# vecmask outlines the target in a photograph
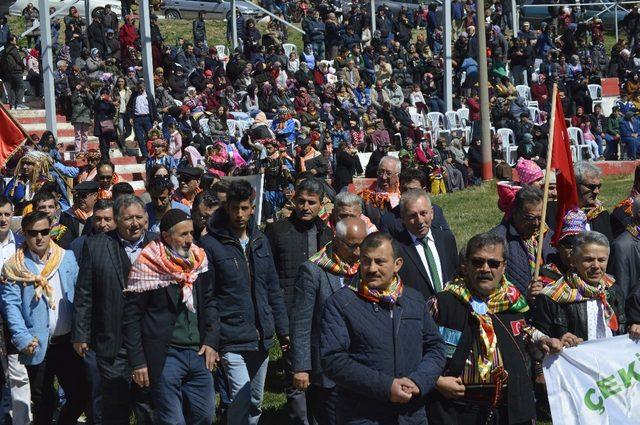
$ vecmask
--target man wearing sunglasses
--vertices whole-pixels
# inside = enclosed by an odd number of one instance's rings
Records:
[[[307,401],[311,415],[318,424],[336,424],[335,410],[338,394],[335,383],[324,375],[320,360],[320,321],[324,305],[327,299],[344,286],[348,286],[351,280],[359,268],[359,246],[367,235],[367,224],[358,217],[349,217],[337,222],[335,227],[336,233],[332,241],[300,266],[295,284],[293,304],[297,307],[290,314],[293,381],[294,388],[307,392]]]
[[[542,218],[543,194],[541,190],[530,186],[525,186],[516,193],[512,215],[489,232],[498,235],[506,240],[508,247],[506,270],[506,278],[523,293],[526,293],[533,276],[538,247],[538,237]],[[543,264],[547,264],[549,260],[554,258],[556,251],[550,244],[554,233],[545,223],[542,251]]]
[[[611,223],[610,214],[604,207],[601,201],[598,199],[602,184],[602,172],[599,167],[589,162],[584,161],[578,162],[574,165],[574,170],[577,187],[579,206],[587,215],[587,226],[586,230],[592,231],[596,231],[606,236],[611,244],[614,238]]]
[[[201,168],[193,167],[185,167],[177,170],[178,175],[179,187],[174,196],[174,200],[185,205],[190,209],[192,206],[196,195],[201,191],[200,186],[200,178],[204,172]]]
[[[172,199],[174,190],[172,182],[167,178],[163,176],[156,176],[151,179],[147,185],[147,190],[150,196],[151,201],[147,203],[145,208],[149,218],[149,230],[155,233],[159,233],[160,222],[165,213],[172,209],[179,209],[190,215],[190,209],[185,205]]]
[[[509,255],[509,249],[503,237],[495,234],[485,233],[473,237],[468,243],[465,254],[464,267],[465,275],[450,282],[444,290],[436,295],[431,310],[446,345],[446,366],[427,402],[427,408],[430,424],[441,425],[454,423],[465,424],[492,423],[530,424],[536,415],[532,385],[528,370],[530,366],[526,351],[539,361],[548,352],[559,352],[564,345],[558,340],[547,336],[528,325],[524,315],[529,309],[525,297],[506,277],[505,273]],[[495,344],[490,343],[491,336],[497,340]]]
[[[111,162],[105,161],[107,162],[101,162],[97,167],[97,171],[96,180],[99,184],[98,199],[112,199],[112,189],[113,185],[119,182],[119,176],[115,172],[115,166]]]
[[[83,411],[88,400],[87,384],[82,360],[73,350],[70,335],[72,323],[74,293],[78,267],[72,252],[61,248],[50,239],[51,220],[47,213],[35,210],[22,218],[22,229],[26,243],[16,250],[15,254],[4,263],[2,277],[6,284],[0,286],[0,296],[13,341],[20,352],[19,361],[26,366],[29,378],[33,408],[33,423],[38,424],[52,424],[55,402],[54,377],[64,390],[66,398],[58,419],[59,423],[75,423]]]

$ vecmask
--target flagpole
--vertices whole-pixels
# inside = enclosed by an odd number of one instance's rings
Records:
[[[21,123],[16,120],[9,111],[4,106],[2,102],[0,102],[0,107],[14,124],[23,132],[26,137],[16,148],[7,159],[7,161],[13,156],[24,143],[28,140],[33,143],[32,139]],[[0,164],[3,168],[6,164],[6,161],[5,164]]]
[[[553,150],[554,138],[554,132],[556,109],[557,83],[554,83],[552,97],[551,116],[549,130],[545,177],[543,197],[543,206],[537,246],[536,261],[534,271],[533,282],[537,281],[539,277],[541,263],[542,259],[544,239],[544,229],[546,220],[548,199]]]

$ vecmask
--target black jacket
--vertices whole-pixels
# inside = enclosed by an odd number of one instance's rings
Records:
[[[240,351],[256,351],[261,348],[268,350],[272,344],[274,333],[281,337],[289,335],[289,322],[272,255],[267,238],[257,228],[252,218],[249,225],[249,244],[245,255],[240,242],[230,229],[228,215],[221,208],[214,215],[207,225],[207,234],[201,238],[200,244],[206,251],[209,261],[209,278],[214,289],[215,307],[220,323],[220,333],[219,352]]]
[[[123,322],[124,340],[131,367],[135,369],[147,365],[149,372],[150,381],[152,385],[158,380],[162,373],[178,313],[177,306],[182,302],[180,290],[172,286],[139,293],[134,293],[126,295]],[[200,336],[200,345],[206,345],[218,350],[218,337],[219,323],[214,303],[212,282],[207,276],[208,272],[199,276],[193,287],[196,294],[196,311]]]
[[[307,229],[306,225],[298,220],[295,211],[290,217],[281,219],[265,228],[265,234],[268,239],[281,286],[283,289],[287,311],[291,312],[293,305],[294,286],[299,267],[315,253],[308,250]],[[332,232],[320,218],[316,218],[313,224],[316,228],[317,234],[317,245],[318,251],[333,238]]]
[[[149,107],[149,114],[152,121],[159,121],[158,117],[156,105],[155,100],[153,95],[146,93],[147,98]],[[131,96],[127,105],[126,110],[129,117],[135,118],[135,110],[136,98],[141,94],[136,91]]]
[[[347,186],[353,182],[353,176],[356,174],[362,173],[362,169],[358,155],[352,155],[343,150],[337,153],[336,158],[336,167],[333,180],[333,187],[338,193],[345,186]]]
[[[23,64],[23,60],[16,46],[11,44],[7,44],[4,51],[0,53],[0,64],[2,65],[2,69],[0,69],[0,76],[6,76],[4,77],[13,76],[11,77],[21,76],[26,66]]]
[[[79,237],[80,235],[89,234],[93,227],[93,217],[90,217],[84,222],[72,214],[72,208],[67,210],[63,211],[60,217],[59,223],[67,227],[67,232],[71,237],[70,241],[72,241]]]
[[[427,306],[421,294],[405,285],[403,292],[393,307],[392,314],[388,309],[359,297],[351,288],[345,287],[339,290],[326,302],[321,324],[321,361],[326,375],[336,383],[339,393],[336,409],[342,424],[375,425],[422,425],[427,423],[425,400],[441,373],[445,362],[444,345],[437,328],[428,312]],[[408,377],[420,388],[420,396],[412,398],[409,403],[399,404],[390,402],[390,389],[393,378]]]
[[[534,304],[532,316],[533,321],[536,328],[550,337],[561,338],[565,333],[569,332],[584,340],[588,340],[588,331],[587,302],[562,303],[561,304],[554,301],[546,295],[538,295]],[[624,304],[622,301],[622,297],[614,285],[613,289],[607,290],[607,300],[614,311],[617,317],[619,325],[619,330],[612,335],[622,334],[625,333],[626,318],[624,312]]]
[[[124,298],[123,291],[126,287],[131,264],[118,235],[117,230],[88,238],[84,246],[74,297],[74,312],[72,332],[72,342],[87,342],[99,357],[114,358],[123,346],[123,333],[122,320],[124,308]],[[152,240],[156,239],[157,235],[149,232],[144,237],[143,246]]]
[[[435,295],[435,291],[424,266],[408,231],[404,230],[398,239],[400,246],[400,255],[404,261],[402,268],[400,269],[399,274],[404,284],[415,289],[421,293],[425,299],[429,299]],[[457,268],[459,259],[455,237],[451,232],[443,231],[433,228],[432,232],[441,265],[442,273],[442,288],[451,279]]]
[[[609,212],[605,210],[594,219],[589,221],[588,223],[590,226],[590,230],[599,232],[606,236],[610,243],[612,243],[614,239],[613,233],[611,225],[611,220]]]
[[[501,352],[504,366],[509,375],[505,400],[507,405],[508,419],[505,423],[527,423],[535,418],[535,406],[533,390],[529,374],[530,362],[528,348],[537,360],[543,355],[532,346],[525,346],[523,333],[517,323],[524,323],[524,316],[519,313],[504,312],[491,315],[497,340],[497,347]],[[443,376],[461,376],[467,359],[475,341],[479,340],[479,324],[471,313],[470,308],[462,303],[451,292],[443,291],[436,296],[437,302],[434,317],[438,326],[460,332],[458,341],[446,341],[448,348],[454,348],[453,353],[449,355]],[[428,397],[427,408],[429,415],[429,425],[465,425],[457,420],[457,412],[464,408],[464,398],[453,401],[447,400],[437,391],[433,391]]]

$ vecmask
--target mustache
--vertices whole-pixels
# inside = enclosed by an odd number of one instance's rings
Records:
[[[482,274],[478,274],[477,277],[479,279],[484,279],[491,280],[493,279],[493,275],[489,273],[480,273]]]

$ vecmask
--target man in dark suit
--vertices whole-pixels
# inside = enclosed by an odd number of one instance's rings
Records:
[[[94,206],[98,199],[99,183],[95,181],[84,181],[75,186],[73,190],[74,206],[66,210],[61,214],[59,223],[65,226],[73,241],[81,235],[89,233],[92,227],[92,218]]]
[[[320,361],[320,323],[325,301],[335,292],[349,283],[350,279],[357,273],[359,266],[359,246],[367,234],[367,225],[362,219],[349,217],[336,223],[336,232],[333,241],[300,266],[295,286],[294,301],[296,308],[292,311],[290,323],[291,333],[291,354],[293,361],[293,386],[299,390],[307,391],[307,399],[311,415],[318,424],[336,424],[335,410],[338,397],[338,391],[334,382],[325,376]]]
[[[169,424],[191,423],[208,425],[212,423],[215,409],[215,396],[211,371],[215,368],[218,361],[219,322],[214,302],[212,282],[207,277],[208,263],[205,251],[194,244],[193,222],[187,213],[180,209],[171,209],[163,217],[160,224],[161,239],[148,244],[133,265],[128,281],[123,321],[125,344],[134,373],[133,379],[140,386],[149,387],[156,423]],[[184,258],[194,259],[185,263]]]
[[[131,409],[132,372],[128,362],[126,350],[123,344],[123,329],[122,320],[124,309],[124,300],[123,291],[126,287],[128,275],[132,264],[145,246],[158,235],[147,233],[148,220],[144,203],[134,195],[122,195],[115,201],[114,210],[116,221],[116,230],[88,238],[84,246],[74,301],[74,318],[72,332],[72,340],[75,350],[83,357],[90,348],[96,353],[102,388],[102,413],[103,424],[118,424],[128,423]],[[138,423],[151,423],[148,407],[140,400],[141,392],[133,389],[135,402],[134,411]]]
[[[426,190],[428,182],[428,177],[423,170],[416,168],[407,168],[402,170],[399,177],[400,187],[401,194],[410,189],[421,189]],[[404,226],[400,211],[400,205],[397,206],[384,214],[381,219],[380,226],[380,230],[389,233],[396,239],[399,237],[404,230]],[[441,208],[437,205],[432,203],[433,211],[433,220],[431,224],[432,228],[444,231],[452,232]]]
[[[458,254],[455,237],[452,232],[444,231],[432,227],[433,217],[433,208],[427,192],[421,189],[410,189],[403,194],[400,202],[401,214],[404,226],[404,230],[397,239],[400,245],[400,253],[405,262],[399,274],[405,285],[412,287],[421,292],[426,299],[433,297],[437,293],[441,291],[454,274],[458,265]]]
[[[298,172],[308,171],[318,178],[326,178],[328,171],[328,163],[326,158],[317,150],[311,145],[311,141],[309,138],[302,136],[298,136],[296,142],[299,147],[300,145],[300,152],[296,159],[296,168]]]
[[[598,198],[602,184],[602,170],[591,162],[583,161],[575,164],[574,169],[577,187],[579,206],[587,215],[587,230],[596,231],[605,235],[611,244],[614,238],[611,223],[610,213],[603,207],[602,203]]]

